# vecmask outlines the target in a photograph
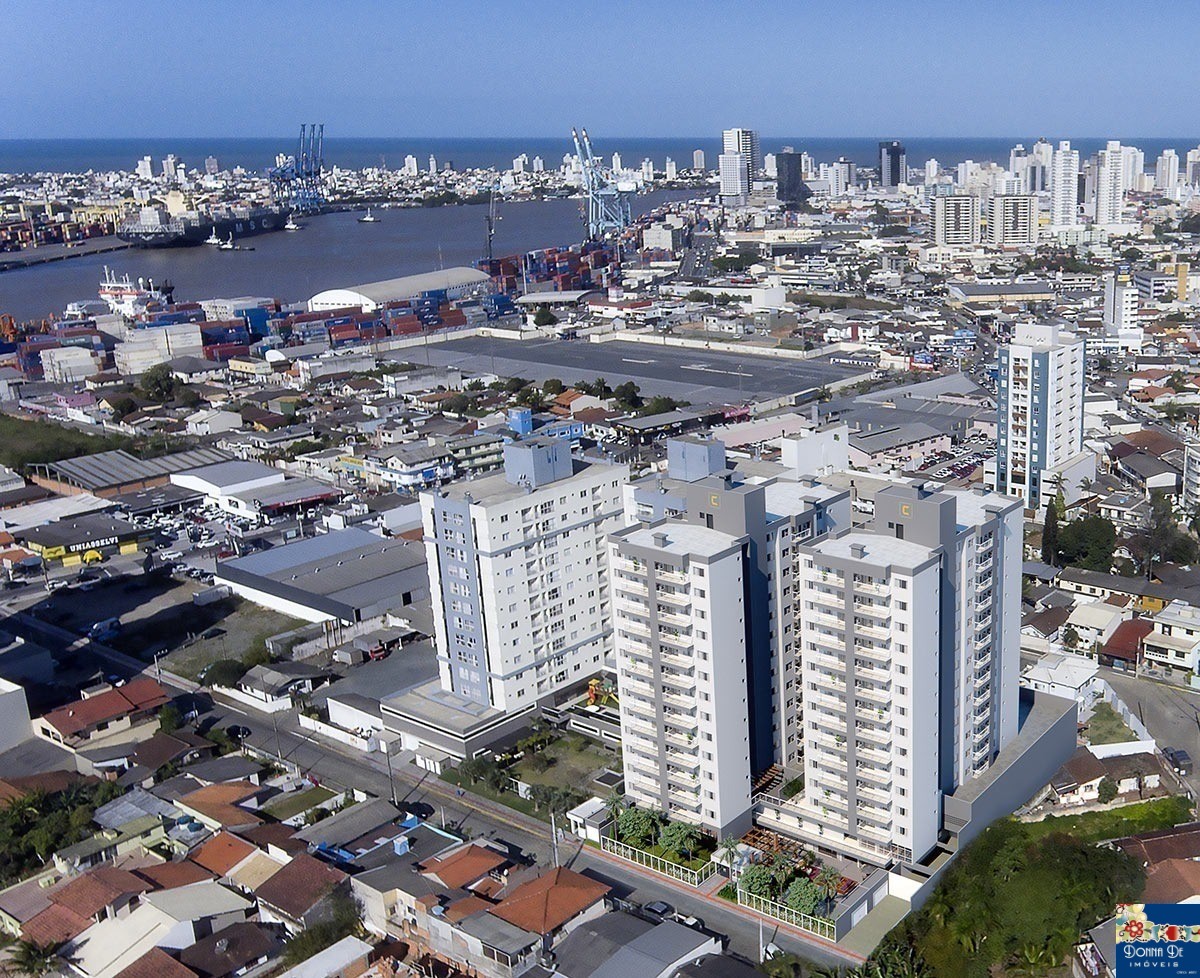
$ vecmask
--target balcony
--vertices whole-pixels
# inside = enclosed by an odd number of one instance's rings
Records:
[[[660,588],[654,593],[657,600],[683,608],[691,607],[692,599],[690,593],[686,591],[678,590],[669,590]]]

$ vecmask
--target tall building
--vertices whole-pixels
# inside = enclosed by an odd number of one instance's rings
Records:
[[[727,155],[734,154],[739,155],[743,160],[747,174],[746,178],[748,188],[755,176],[763,170],[763,157],[758,133],[753,130],[737,128],[723,130],[723,154]]]
[[[668,442],[668,471],[625,487],[625,528],[610,535],[615,645],[627,795],[637,802],[722,835],[749,827],[753,778],[774,764],[798,763],[801,749],[796,668],[795,618],[799,608],[794,592],[796,546],[849,523],[849,494],[806,479],[760,476],[749,479],[726,467],[724,445],[711,439],[683,438]],[[795,456],[811,464],[822,447],[841,446],[841,467],[845,468],[845,427],[840,442],[814,437],[815,450]]]
[[[1054,152],[1053,145],[1043,138],[1035,143],[1030,154],[1030,161],[1026,168],[1026,192],[1035,193],[1045,192],[1050,189]]]
[[[719,168],[720,194],[723,202],[731,206],[743,205],[747,201],[750,189],[749,175],[744,158],[741,154],[722,153],[718,158]]]
[[[940,173],[940,165],[937,160],[932,158],[927,160],[924,166],[924,182],[927,186],[936,182]]]
[[[668,181],[674,181],[677,177],[677,166],[673,158],[667,157],[665,161],[664,172],[665,179]]]
[[[1097,160],[1093,223],[1101,227],[1108,227],[1121,223],[1124,200],[1124,186],[1127,170],[1126,155],[1119,141],[1109,141],[1105,149],[1098,154]]]
[[[419,171],[418,159],[414,155],[410,154],[405,157],[404,165],[402,171],[405,175],[412,176],[416,176]]]
[[[1128,269],[1123,268],[1106,276],[1103,312],[1103,323],[1106,337],[1119,345],[1120,349],[1126,352],[1140,352],[1144,341],[1144,328],[1140,325],[1138,316],[1139,295]]]
[[[1156,162],[1155,177],[1155,189],[1168,194],[1173,193],[1177,188],[1179,180],[1179,158],[1174,149],[1165,149]]]
[[[532,161],[532,172],[537,173],[541,173],[545,171],[545,166],[543,158],[539,156],[535,156]]]
[[[1079,170],[1079,152],[1071,148],[1069,141],[1062,141],[1053,153],[1050,180],[1051,206],[1051,225],[1056,228],[1069,227],[1078,224]]]
[[[436,175],[438,171],[437,161],[434,155],[430,154],[428,161],[428,173],[431,175]]]
[[[140,159],[136,165],[135,172],[138,177],[145,180],[149,180],[153,179],[153,162],[151,157],[147,155]]]
[[[526,168],[528,164],[528,158],[526,154],[521,154],[512,160],[512,172],[516,174],[522,174],[526,172]]]
[[[880,184],[883,188],[894,188],[907,182],[907,174],[906,151],[904,145],[898,141],[893,140],[878,143]]]
[[[784,152],[776,155],[776,194],[779,201],[784,204],[791,205],[801,204],[810,197],[811,193],[804,178],[803,155],[792,152]]]
[[[796,601],[802,605],[797,691],[802,700],[804,785],[799,818],[801,835],[846,853],[885,851],[906,861],[919,861],[934,848],[943,825],[943,797],[984,772],[1017,733],[1022,522],[1021,504],[987,492],[928,492],[914,485],[896,485],[877,492],[872,523],[799,547]]]
[[[421,505],[433,603],[435,638],[442,690],[485,709],[520,712],[572,685],[579,685],[603,669],[612,647],[608,594],[607,532],[620,526],[622,487],[629,475],[627,466],[573,460],[567,442],[548,438],[514,442],[504,447],[504,472],[421,494]]]
[[[640,171],[642,180],[647,183],[653,182],[654,178],[654,167],[651,159],[646,158],[641,162]]]
[[[935,195],[930,201],[932,232],[932,239],[936,246],[959,247],[977,244],[981,241],[980,212],[980,200],[974,194]]]
[[[162,160],[162,176],[165,180],[172,181],[176,179],[181,162],[174,154],[169,154]]]
[[[776,179],[777,175],[777,154],[765,154],[763,160],[763,170],[764,176],[768,179]]]
[[[1026,508],[1039,511],[1057,490],[1057,485],[1044,485],[1044,474],[1080,454],[1082,447],[1085,359],[1084,340],[1054,324],[1018,323],[1012,343],[998,348],[998,429],[995,489],[1004,494],[1023,497]]]
[[[1141,190],[1140,184],[1145,173],[1145,160],[1144,153],[1141,149],[1131,146],[1121,146],[1122,172],[1121,185],[1122,191],[1135,190]]]
[[[611,159],[611,167],[613,171],[620,171],[622,168],[622,159],[619,152],[614,152]]]
[[[205,173],[208,175],[217,175],[220,171],[220,167],[219,160],[214,156],[209,155],[205,160]]]
[[[990,244],[1000,247],[1035,245],[1038,237],[1038,201],[1036,196],[1031,194],[993,195],[988,202],[988,240]]]
[[[1185,180],[1189,185],[1200,184],[1200,146],[1188,151],[1186,158],[1186,165]]]
[[[692,160],[692,166],[695,171],[705,171],[705,155],[704,151],[700,149],[696,149],[693,153]]]

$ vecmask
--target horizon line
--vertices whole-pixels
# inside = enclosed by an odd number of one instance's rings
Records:
[[[71,142],[149,139],[205,140],[228,139],[248,140],[253,139],[274,140],[299,138],[297,133],[287,136],[276,134],[180,135],[129,134],[97,136],[0,136],[0,143],[40,141],[53,142]],[[885,136],[877,134],[842,134],[828,135],[773,133],[760,132],[760,138],[814,139],[992,139],[1029,138],[1029,136],[1011,133],[954,135],[940,134],[909,134]],[[552,134],[486,135],[446,135],[418,134],[389,135],[377,133],[328,135],[325,139],[400,139],[425,140],[450,139],[488,141],[529,139],[533,140],[570,139],[569,133],[564,136]],[[1200,139],[1200,134],[1144,134],[1116,136],[1112,134],[1083,134],[1073,133],[1061,138],[1088,139],[1151,139],[1155,140],[1176,139]],[[627,134],[603,135],[607,139],[687,139],[720,140],[720,135],[700,135],[692,133],[680,135],[641,135]],[[1038,139],[1050,139],[1044,135]]]

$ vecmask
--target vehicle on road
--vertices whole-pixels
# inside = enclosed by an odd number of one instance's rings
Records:
[[[89,630],[89,637],[94,638],[98,638],[115,634],[121,628],[121,623],[119,617],[111,617],[94,623]]]
[[[235,741],[243,741],[251,735],[252,731],[247,727],[240,725],[232,725],[227,728],[228,735]]]
[[[653,917],[665,920],[674,914],[674,909],[670,904],[663,901],[653,901],[642,906],[643,912]]]

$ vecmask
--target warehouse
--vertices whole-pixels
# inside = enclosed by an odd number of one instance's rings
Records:
[[[87,492],[106,497],[167,484],[172,473],[227,460],[231,457],[229,453],[215,448],[200,448],[142,460],[122,449],[62,460],[32,465],[33,481],[44,488],[67,495]]]
[[[249,556],[217,563],[216,584],[228,584],[234,593],[270,609],[312,622],[338,620],[350,624],[429,599],[429,585],[422,544],[381,538],[363,529],[350,528],[291,543]]]
[[[341,497],[341,491],[324,483],[305,478],[290,478],[281,470],[259,462],[234,460],[173,474],[170,479],[175,486],[202,494],[209,502],[225,512],[248,519],[264,522],[287,511],[308,507],[315,503],[335,501]]]
[[[76,516],[26,530],[20,536],[23,542],[47,561],[60,561],[65,566],[96,562],[115,554],[136,553],[143,545],[151,542],[153,535],[152,531],[111,515],[95,513]]]
[[[315,295],[309,300],[308,309],[314,312],[359,307],[365,312],[371,312],[388,303],[414,299],[427,292],[445,292],[447,299],[454,300],[476,290],[480,290],[490,282],[489,275],[466,266],[446,269],[339,289],[326,290]]]

